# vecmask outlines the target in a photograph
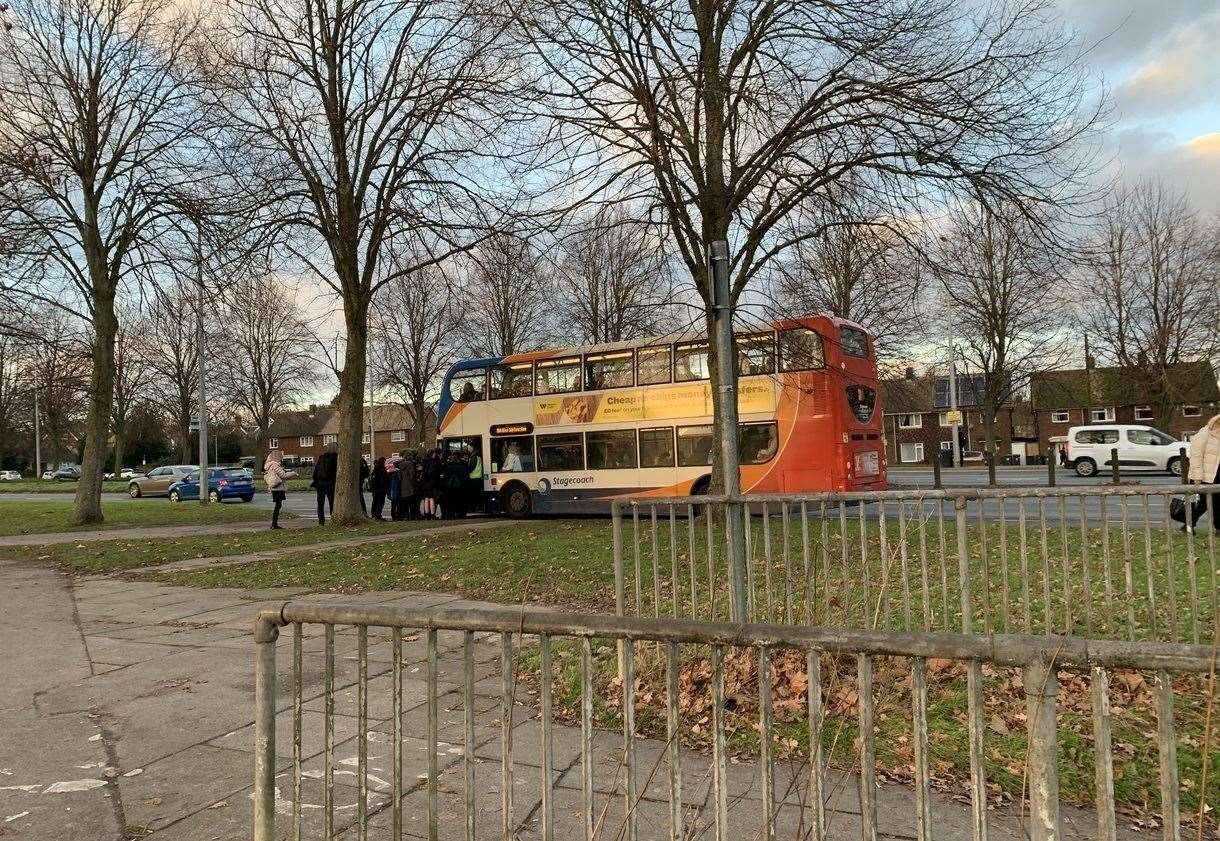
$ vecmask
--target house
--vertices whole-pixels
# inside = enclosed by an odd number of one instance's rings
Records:
[[[885,416],[887,458],[890,464],[931,464],[936,455],[951,452],[953,424],[949,421],[950,390],[948,376],[918,375],[908,367],[904,377],[881,381],[881,398]],[[1021,400],[1000,407],[995,424],[997,457],[1024,463],[1036,463],[1040,458],[1035,426],[1029,405]],[[965,373],[957,377],[958,405],[963,414],[959,430],[959,444],[962,452],[976,452],[985,450],[986,434],[981,404],[982,386],[981,375]]]
[[[1053,444],[1051,438],[1062,438],[1070,426],[1103,423],[1147,424],[1180,439],[1186,439],[1220,409],[1220,392],[1215,371],[1208,361],[1198,361],[1175,365],[1167,372],[1173,398],[1164,410],[1159,405],[1158,391],[1148,380],[1122,368],[1088,366],[1084,368],[1043,372],[1034,375],[1031,380],[1031,397],[1039,441],[1044,451]]]
[[[308,410],[279,412],[272,426],[266,444],[267,448],[278,448],[283,450],[285,465],[310,469],[329,445],[337,445],[340,430],[338,412],[332,407],[311,406]],[[373,409],[374,445],[370,448],[367,414],[362,423],[364,429],[362,440],[364,455],[370,462],[373,458],[434,442],[436,435],[435,413],[430,407],[425,422],[425,434],[422,442],[415,440],[415,423],[412,411],[397,404],[377,404]]]

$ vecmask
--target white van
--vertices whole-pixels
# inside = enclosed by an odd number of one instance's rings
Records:
[[[1077,474],[1083,477],[1094,476],[1100,469],[1111,469],[1112,450],[1117,449],[1119,469],[1164,471],[1176,476],[1182,475],[1182,450],[1188,447],[1186,443],[1152,427],[1138,425],[1108,424],[1104,425],[1078,426],[1070,428],[1066,437],[1067,458]]]

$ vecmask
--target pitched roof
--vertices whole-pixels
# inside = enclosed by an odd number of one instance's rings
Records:
[[[923,377],[882,380],[880,385],[882,410],[888,414],[901,413],[899,414],[934,412],[936,377],[925,376]]]
[[[1152,378],[1140,376],[1125,368],[1091,368],[1041,372],[1031,376],[1031,395],[1035,407],[1043,410],[1152,404],[1158,400],[1158,390]],[[1182,363],[1169,368],[1168,379],[1172,382],[1173,402],[1206,403],[1220,401],[1220,387],[1214,370],[1208,361]]]
[[[312,406],[308,409],[278,411],[274,413],[268,436],[275,438],[280,438],[304,435],[314,435],[319,434],[320,429],[329,422],[335,413],[334,409],[328,406]]]
[[[376,430],[413,430],[415,425],[414,415],[412,410],[399,404],[378,404],[373,407],[373,425]],[[333,412],[319,432],[323,434],[339,434],[339,419],[338,412]],[[429,405],[426,410],[425,423],[427,427],[435,428],[435,409]],[[363,420],[361,425],[367,425],[367,420]]]

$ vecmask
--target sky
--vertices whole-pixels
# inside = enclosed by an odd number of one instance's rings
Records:
[[[1220,212],[1220,0],[1058,0],[1065,22],[1076,28],[1088,50],[1088,62],[1099,78],[1098,86],[1107,88],[1112,112],[1102,154],[1115,174],[1128,183],[1156,177],[1185,192],[1198,209],[1210,214]]]

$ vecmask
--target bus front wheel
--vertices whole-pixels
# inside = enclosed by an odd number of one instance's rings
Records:
[[[525,519],[529,517],[532,509],[530,492],[522,483],[512,483],[501,491],[501,505],[507,516],[513,519]]]

